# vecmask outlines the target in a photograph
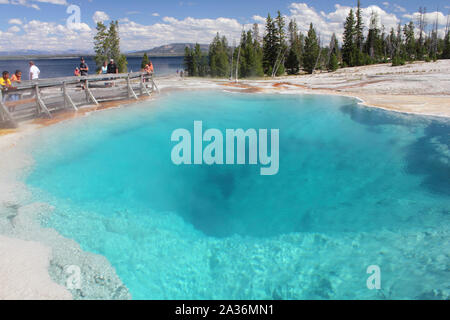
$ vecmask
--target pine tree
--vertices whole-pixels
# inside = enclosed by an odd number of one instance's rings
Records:
[[[405,38],[405,49],[406,57],[407,57],[409,61],[413,61],[415,58],[416,52],[416,48],[414,30],[414,24],[412,21],[407,25],[405,25],[403,31]]]
[[[450,59],[450,33],[448,30],[445,36],[443,46],[442,59]]]
[[[354,40],[355,36],[355,21],[354,17],[353,10],[351,9],[344,25],[344,35],[342,53],[343,62],[345,66],[351,67],[356,65],[356,57],[358,49],[357,50],[356,44]]]
[[[328,56],[329,55],[327,66],[328,71],[336,71],[339,67],[339,46],[337,38],[334,32],[330,41],[329,50]]]
[[[252,32],[253,42],[253,49],[255,53],[255,70],[254,72],[256,77],[263,77],[264,75],[263,60],[263,49],[261,46],[261,41],[260,41],[258,25],[256,23],[253,28],[253,34]]]
[[[148,57],[147,53],[144,53],[144,54],[141,64],[141,69],[144,69],[150,62],[149,58]]]
[[[364,26],[362,18],[362,12],[360,2],[360,0],[358,0],[357,6],[356,17],[356,22],[354,31],[355,33],[355,42],[356,48],[354,56],[355,61],[354,62],[355,65],[363,65],[364,63],[364,56],[362,52],[363,51],[364,39],[363,33],[364,29]]]
[[[121,54],[120,51],[120,45],[119,28],[118,21],[112,21],[110,25],[107,38],[108,46],[108,58],[113,59],[118,62]]]
[[[293,47],[291,47],[288,54],[285,64],[285,67],[287,71],[287,73],[293,75],[298,73],[300,68],[300,61],[298,55]]]
[[[332,53],[330,57],[329,63],[328,64],[327,69],[332,72],[336,71],[339,67],[339,65],[337,57],[335,53]]]
[[[185,52],[184,61],[185,71],[186,71],[188,76],[194,76],[194,66],[193,53],[191,48],[187,47],[185,47]]]
[[[127,60],[125,55],[121,54],[120,49],[120,45],[119,26],[118,21],[111,21],[108,31],[106,27],[102,22],[97,24],[97,33],[94,39],[94,49],[96,53],[95,60],[97,67],[100,69],[104,62],[110,59],[114,59],[117,63],[118,68],[120,73],[127,72]]]
[[[94,38],[94,50],[96,54],[94,59],[97,66],[97,70],[99,70],[103,66],[104,62],[108,61],[108,54],[107,41],[108,35],[107,28],[102,22],[98,22],[96,28],[97,32]]]
[[[305,40],[305,45],[303,57],[303,67],[306,72],[311,74],[315,69],[319,53],[320,47],[319,49],[318,41],[315,30],[311,22],[307,36]]]
[[[290,74],[297,74],[300,68],[300,64],[302,57],[303,46],[301,37],[300,36],[297,25],[295,21],[291,20],[288,27],[289,33],[290,46],[288,55],[285,63],[285,67],[289,75]]]
[[[120,54],[120,55],[117,61],[118,61],[117,65],[119,72],[120,73],[124,73],[128,72],[128,64],[126,56],[124,54]]]
[[[419,32],[419,40],[418,38],[416,49],[417,47],[417,59],[421,61],[424,57],[426,52],[426,48],[425,43],[424,34],[426,27],[427,24],[425,16],[426,16],[426,8],[422,7],[420,7],[418,13],[419,11],[419,16],[417,20],[418,24]]]
[[[208,73],[208,58],[201,50],[200,44],[196,43],[193,53],[193,76],[205,77]]]
[[[382,40],[379,28],[378,27],[378,20],[376,12],[372,12],[371,20],[369,30],[367,37],[367,40],[364,47],[364,52],[369,59],[366,61],[366,65],[371,62],[379,61],[382,55]]]
[[[240,46],[239,69],[239,78],[253,77],[257,76],[259,77],[264,75],[263,72],[261,56],[258,42],[253,39],[253,35],[252,31],[245,32],[245,30],[242,34]]]
[[[228,77],[230,70],[230,64],[228,52],[228,46],[227,41],[225,37],[220,38],[219,32],[217,34],[210,46],[209,51],[209,61],[210,73],[212,77]]]
[[[265,35],[263,41],[263,63],[264,73],[271,76],[278,54],[277,49],[278,49],[277,45],[276,30],[275,24],[269,13],[266,22],[266,26]]]
[[[277,18],[275,19],[276,33],[276,45],[277,57],[275,61],[274,68],[274,75],[277,76],[283,75],[285,72],[284,63],[286,54],[288,47],[286,43],[286,34],[285,29],[286,25],[285,20],[280,11],[278,11]]]
[[[360,0],[358,0],[357,6],[356,17],[355,33],[356,39],[356,45],[359,50],[362,51],[363,47],[364,40],[363,33],[364,29],[364,25],[362,19],[362,12],[360,2]]]

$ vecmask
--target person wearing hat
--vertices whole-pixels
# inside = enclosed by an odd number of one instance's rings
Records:
[[[114,59],[111,59],[109,64],[108,65],[107,70],[108,74],[118,74],[118,69],[116,63],[115,64]]]

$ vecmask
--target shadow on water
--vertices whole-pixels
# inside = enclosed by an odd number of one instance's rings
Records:
[[[426,126],[424,130],[425,136],[419,138],[413,143],[406,148],[406,153],[405,157],[406,165],[406,172],[410,174],[424,176],[422,186],[432,193],[450,195],[450,124],[444,120],[437,120],[430,118],[416,115],[400,114],[383,110],[356,106],[353,104],[341,106],[341,111],[346,114],[355,122],[368,126],[370,130],[377,131],[376,126],[386,125],[403,126],[411,128],[419,125]]]
[[[406,171],[411,174],[423,175],[424,179],[422,185],[432,192],[441,194],[450,195],[450,129],[449,125],[433,121],[425,130],[425,136],[419,139],[408,147],[406,157],[407,164]]]
[[[411,121],[417,122],[418,119],[425,119],[420,116],[405,114],[390,112],[385,110],[360,106],[353,104],[349,104],[341,107],[340,110],[344,113],[350,116],[351,119],[356,122],[361,124],[370,126],[391,125],[404,125],[406,126],[411,125]]]

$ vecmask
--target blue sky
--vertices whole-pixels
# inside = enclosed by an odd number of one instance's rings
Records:
[[[157,1],[143,1],[133,0],[123,1],[101,0],[0,0],[0,51],[4,51],[9,47],[14,46],[18,49],[32,49],[55,51],[79,48],[85,50],[89,49],[95,24],[94,20],[105,20],[118,19],[121,24],[122,45],[125,50],[142,49],[143,44],[146,48],[173,42],[197,41],[207,42],[217,30],[233,39],[238,37],[242,27],[246,28],[255,22],[262,23],[261,17],[265,17],[268,12],[275,14],[278,9],[289,18],[295,18],[300,25],[300,29],[304,29],[311,22],[315,23],[324,39],[328,39],[332,32],[339,32],[346,12],[356,5],[356,0],[339,0],[335,1],[323,0],[306,1],[266,0],[231,0],[225,1],[199,0],[177,1],[173,0]],[[362,6],[366,12],[367,20],[374,8],[380,18],[380,23],[389,28],[399,22],[403,23],[411,19],[420,6],[426,6],[429,12],[440,11],[440,29],[444,28],[450,5],[449,0],[394,0],[376,0],[368,1],[362,0]],[[77,30],[67,30],[66,21],[69,16],[66,12],[67,7],[72,4],[79,6],[81,13],[81,20]],[[36,41],[35,36],[41,37],[44,41]],[[76,44],[76,36],[83,42]],[[436,16],[430,14],[430,19]]]

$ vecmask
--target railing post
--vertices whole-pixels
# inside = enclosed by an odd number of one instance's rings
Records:
[[[38,84],[35,84],[35,90],[34,88],[35,93],[35,97],[36,103],[37,114],[40,114],[41,112],[41,107],[39,101],[39,89]]]
[[[66,94],[66,83],[67,82],[63,81],[63,94],[64,104],[64,108],[67,109],[68,107],[68,102],[66,96],[67,92]]]
[[[88,103],[90,102],[89,91],[89,82],[86,78],[84,87],[85,89],[86,99]]]
[[[1,121],[7,121],[9,120],[13,127],[17,127],[17,124],[9,112],[6,106],[3,102],[3,93],[1,88],[0,91],[0,117]]]
[[[155,83],[153,78],[153,74],[151,75],[152,89],[152,94],[156,87],[157,94],[158,93],[160,93],[159,89]]]
[[[95,105],[99,105],[98,101],[96,99],[91,91],[89,87],[89,82],[86,78],[85,85],[85,89],[86,97],[88,104],[91,100]]]
[[[40,96],[38,84],[36,84],[35,87],[35,91],[37,108],[38,114],[42,113],[46,113],[49,118],[52,118],[52,116],[50,112],[43,101]]]
[[[0,110],[0,120],[1,122],[5,121],[5,118],[3,110],[3,92],[1,91],[3,91],[0,87],[0,103],[2,106],[2,108]]]
[[[127,85],[128,97],[129,99],[133,98],[137,100],[138,100],[138,98],[131,85],[130,75],[128,72],[127,79]]]
[[[66,83],[64,80],[63,85],[63,89],[64,105],[65,109],[66,107],[67,109],[69,104],[75,111],[78,111],[78,109],[71,98],[68,94],[67,91]]]
[[[144,92],[149,96],[151,96],[150,92],[148,91],[146,82],[143,82],[147,79],[146,78],[143,73],[141,76],[141,97],[144,93]]]
[[[128,72],[127,77],[127,84],[128,98],[131,99],[131,86],[130,79],[130,75]]]

